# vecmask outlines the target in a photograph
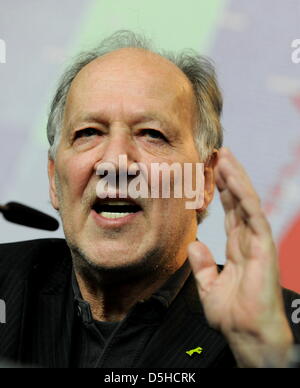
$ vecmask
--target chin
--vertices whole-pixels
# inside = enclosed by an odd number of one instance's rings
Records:
[[[158,252],[157,248],[144,250],[139,246],[137,250],[132,246],[117,244],[113,241],[109,243],[101,244],[97,247],[89,245],[86,249],[73,246],[71,248],[75,266],[77,270],[86,276],[95,278],[102,283],[112,283],[126,280],[128,281],[148,276],[157,270],[161,264],[161,252]]]
[[[105,269],[109,269],[124,268],[136,265],[143,261],[143,257],[138,256],[132,252],[131,255],[129,251],[124,254],[124,252],[116,250],[102,250],[100,255],[96,250],[88,254],[89,260],[94,266]]]

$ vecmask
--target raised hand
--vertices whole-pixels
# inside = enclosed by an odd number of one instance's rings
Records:
[[[288,356],[293,340],[291,330],[285,315],[281,288],[279,282],[276,247],[273,240],[270,226],[261,207],[260,201],[245,170],[228,149],[222,148],[219,153],[218,161],[215,170],[215,180],[225,212],[225,226],[227,237],[226,256],[227,260],[223,270],[220,274],[210,251],[202,242],[196,242],[189,245],[189,257],[196,281],[200,297],[208,320],[211,326],[221,331],[226,337],[240,367],[287,366]]]

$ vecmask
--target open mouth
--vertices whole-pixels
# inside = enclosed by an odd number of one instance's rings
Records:
[[[93,210],[99,215],[105,218],[112,219],[123,218],[138,212],[142,210],[140,206],[130,201],[123,201],[117,200],[119,201],[108,200],[102,201],[98,200],[93,206]]]

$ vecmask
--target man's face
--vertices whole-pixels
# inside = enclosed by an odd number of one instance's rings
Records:
[[[140,198],[135,201],[139,211],[117,218],[110,219],[109,205],[96,199],[96,187],[101,177],[96,175],[97,167],[104,162],[110,162],[118,166],[120,155],[127,155],[128,165],[136,162],[145,164],[149,170],[152,163],[195,163],[200,161],[193,138],[193,129],[195,117],[195,103],[191,85],[177,67],[162,57],[139,49],[121,49],[96,60],[83,68],[72,83],[68,96],[65,110],[62,134],[55,161],[49,161],[49,169],[52,204],[60,210],[67,241],[76,247],[95,265],[107,268],[127,267],[141,264],[146,257],[169,261],[170,266],[176,266],[185,257],[187,244],[195,239],[197,225],[195,211],[185,210],[185,200],[178,198],[162,199]]]

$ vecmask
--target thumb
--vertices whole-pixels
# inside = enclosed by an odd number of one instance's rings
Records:
[[[188,249],[188,253],[189,259],[197,284],[200,295],[208,292],[215,281],[218,277],[218,273],[217,266],[213,257],[210,251],[206,245],[198,241],[189,244]]]

